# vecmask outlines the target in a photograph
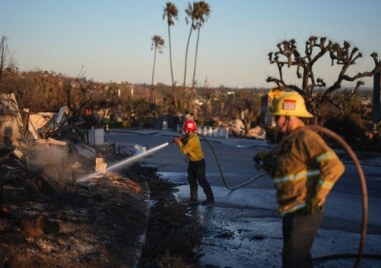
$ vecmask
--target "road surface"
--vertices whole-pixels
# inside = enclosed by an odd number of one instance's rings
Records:
[[[260,176],[263,172],[255,169],[252,159],[257,152],[270,146],[264,141],[230,138],[206,137],[209,142],[202,141],[207,167],[207,178],[212,186],[216,201],[213,206],[198,206],[190,209],[190,213],[207,228],[201,248],[204,255],[201,259],[201,267],[280,267],[282,245],[281,220],[276,211],[275,191],[270,178],[266,175]],[[337,254],[357,253],[359,248],[362,217],[362,193],[357,172],[352,163],[346,161],[346,171],[332,190],[325,205],[325,217],[314,244],[312,252],[314,258],[322,256],[327,257]],[[368,233],[363,251],[365,255],[361,262],[361,267],[381,267],[381,190],[381,155],[361,153],[359,160],[365,159],[362,166],[366,178],[368,193]],[[185,201],[189,196],[186,171],[187,165],[186,159],[179,151],[176,145],[171,144],[139,160],[141,163],[155,167],[163,178],[177,184],[176,199]],[[155,130],[142,130],[138,131],[111,131],[105,134],[105,140],[123,151],[133,151],[137,153],[143,148],[148,150],[172,140],[173,136],[178,135],[174,132]],[[355,258],[343,259],[334,258],[317,264],[317,267],[353,267]],[[233,191],[224,186],[235,187],[257,176],[259,177],[251,183]],[[204,199],[203,190],[199,189],[199,198]],[[364,258],[369,255],[376,255],[376,259]],[[221,175],[221,171],[226,181],[224,183]],[[220,163],[221,170],[216,162]]]

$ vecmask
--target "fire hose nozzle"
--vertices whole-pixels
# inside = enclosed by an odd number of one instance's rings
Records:
[[[182,136],[180,137],[175,137],[170,141],[167,143],[170,144],[175,143],[176,138],[181,140],[182,143],[186,143],[186,142],[188,138],[188,136]]]
[[[175,137],[173,138],[169,141],[168,140],[168,144],[172,144],[175,143]]]

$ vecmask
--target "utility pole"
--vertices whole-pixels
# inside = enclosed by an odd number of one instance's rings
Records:
[[[5,68],[6,60],[6,51],[7,47],[6,38],[4,35],[1,39],[0,44],[0,84],[1,84],[3,77],[3,73]]]
[[[379,70],[374,76],[373,98],[372,111],[372,118],[374,125],[375,128],[378,123],[379,123],[380,119],[380,84],[381,80],[380,73],[381,71]]]

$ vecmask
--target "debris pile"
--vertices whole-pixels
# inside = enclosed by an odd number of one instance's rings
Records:
[[[103,146],[93,147],[84,142],[87,134],[77,126],[82,125],[80,118],[71,115],[70,111],[64,105],[57,114],[49,113],[31,114],[27,108],[20,113],[14,96],[1,96],[0,108],[1,135],[0,146],[0,267],[171,267],[195,267],[201,254],[198,249],[202,236],[202,225],[193,221],[188,208],[176,202],[172,193],[174,187],[158,178],[155,169],[136,165],[129,165],[127,169],[119,169],[117,173],[110,172],[106,167],[124,160],[127,154],[121,152],[115,153],[114,146]],[[87,178],[90,174],[91,179],[82,181],[83,175]]]
[[[0,267],[59,267],[119,267],[126,266],[131,267],[136,265],[139,256],[136,250],[144,235],[147,217],[144,213],[147,209],[145,190],[140,184],[113,173],[88,186],[76,185],[59,191],[54,188],[49,181],[36,174],[32,174],[19,166],[13,161],[6,164],[1,163],[1,174],[7,174],[7,179],[1,178],[0,245]]]
[[[110,161],[118,161],[121,156],[114,155],[112,150],[97,150],[86,144],[76,121],[67,120],[70,112],[66,107],[48,119],[46,114],[34,116],[26,109],[20,112],[13,94],[1,94],[0,101],[0,267],[130,267],[138,265],[139,249],[142,245],[148,218],[148,188],[144,182],[147,175],[138,165],[118,173],[105,172],[100,176],[85,183],[77,183],[77,179],[85,174],[94,173],[96,166],[96,159],[102,170],[105,166],[103,157]]]

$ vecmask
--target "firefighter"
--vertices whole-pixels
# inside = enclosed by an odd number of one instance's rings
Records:
[[[206,166],[202,149],[199,137],[196,132],[197,128],[196,123],[192,120],[187,120],[184,124],[183,128],[184,136],[174,138],[174,141],[177,145],[180,151],[187,156],[188,162],[188,167],[187,171],[188,175],[188,180],[190,187],[190,197],[189,204],[198,204],[198,184],[202,187],[207,199],[201,202],[201,204],[205,205],[214,203],[214,196],[210,185],[206,178],[205,170]]]
[[[254,157],[254,161],[272,177],[275,188],[279,212],[282,218],[283,232],[283,248],[282,259],[283,267],[313,267],[310,251],[316,235],[323,218],[323,206],[328,195],[335,183],[344,172],[344,166],[336,154],[325,142],[319,134],[307,128],[297,131],[305,125],[302,118],[313,118],[312,114],[307,111],[303,97],[296,92],[287,92],[275,98],[273,103],[272,114],[275,118],[275,124],[284,137],[280,142],[271,152],[265,151],[260,152]]]

